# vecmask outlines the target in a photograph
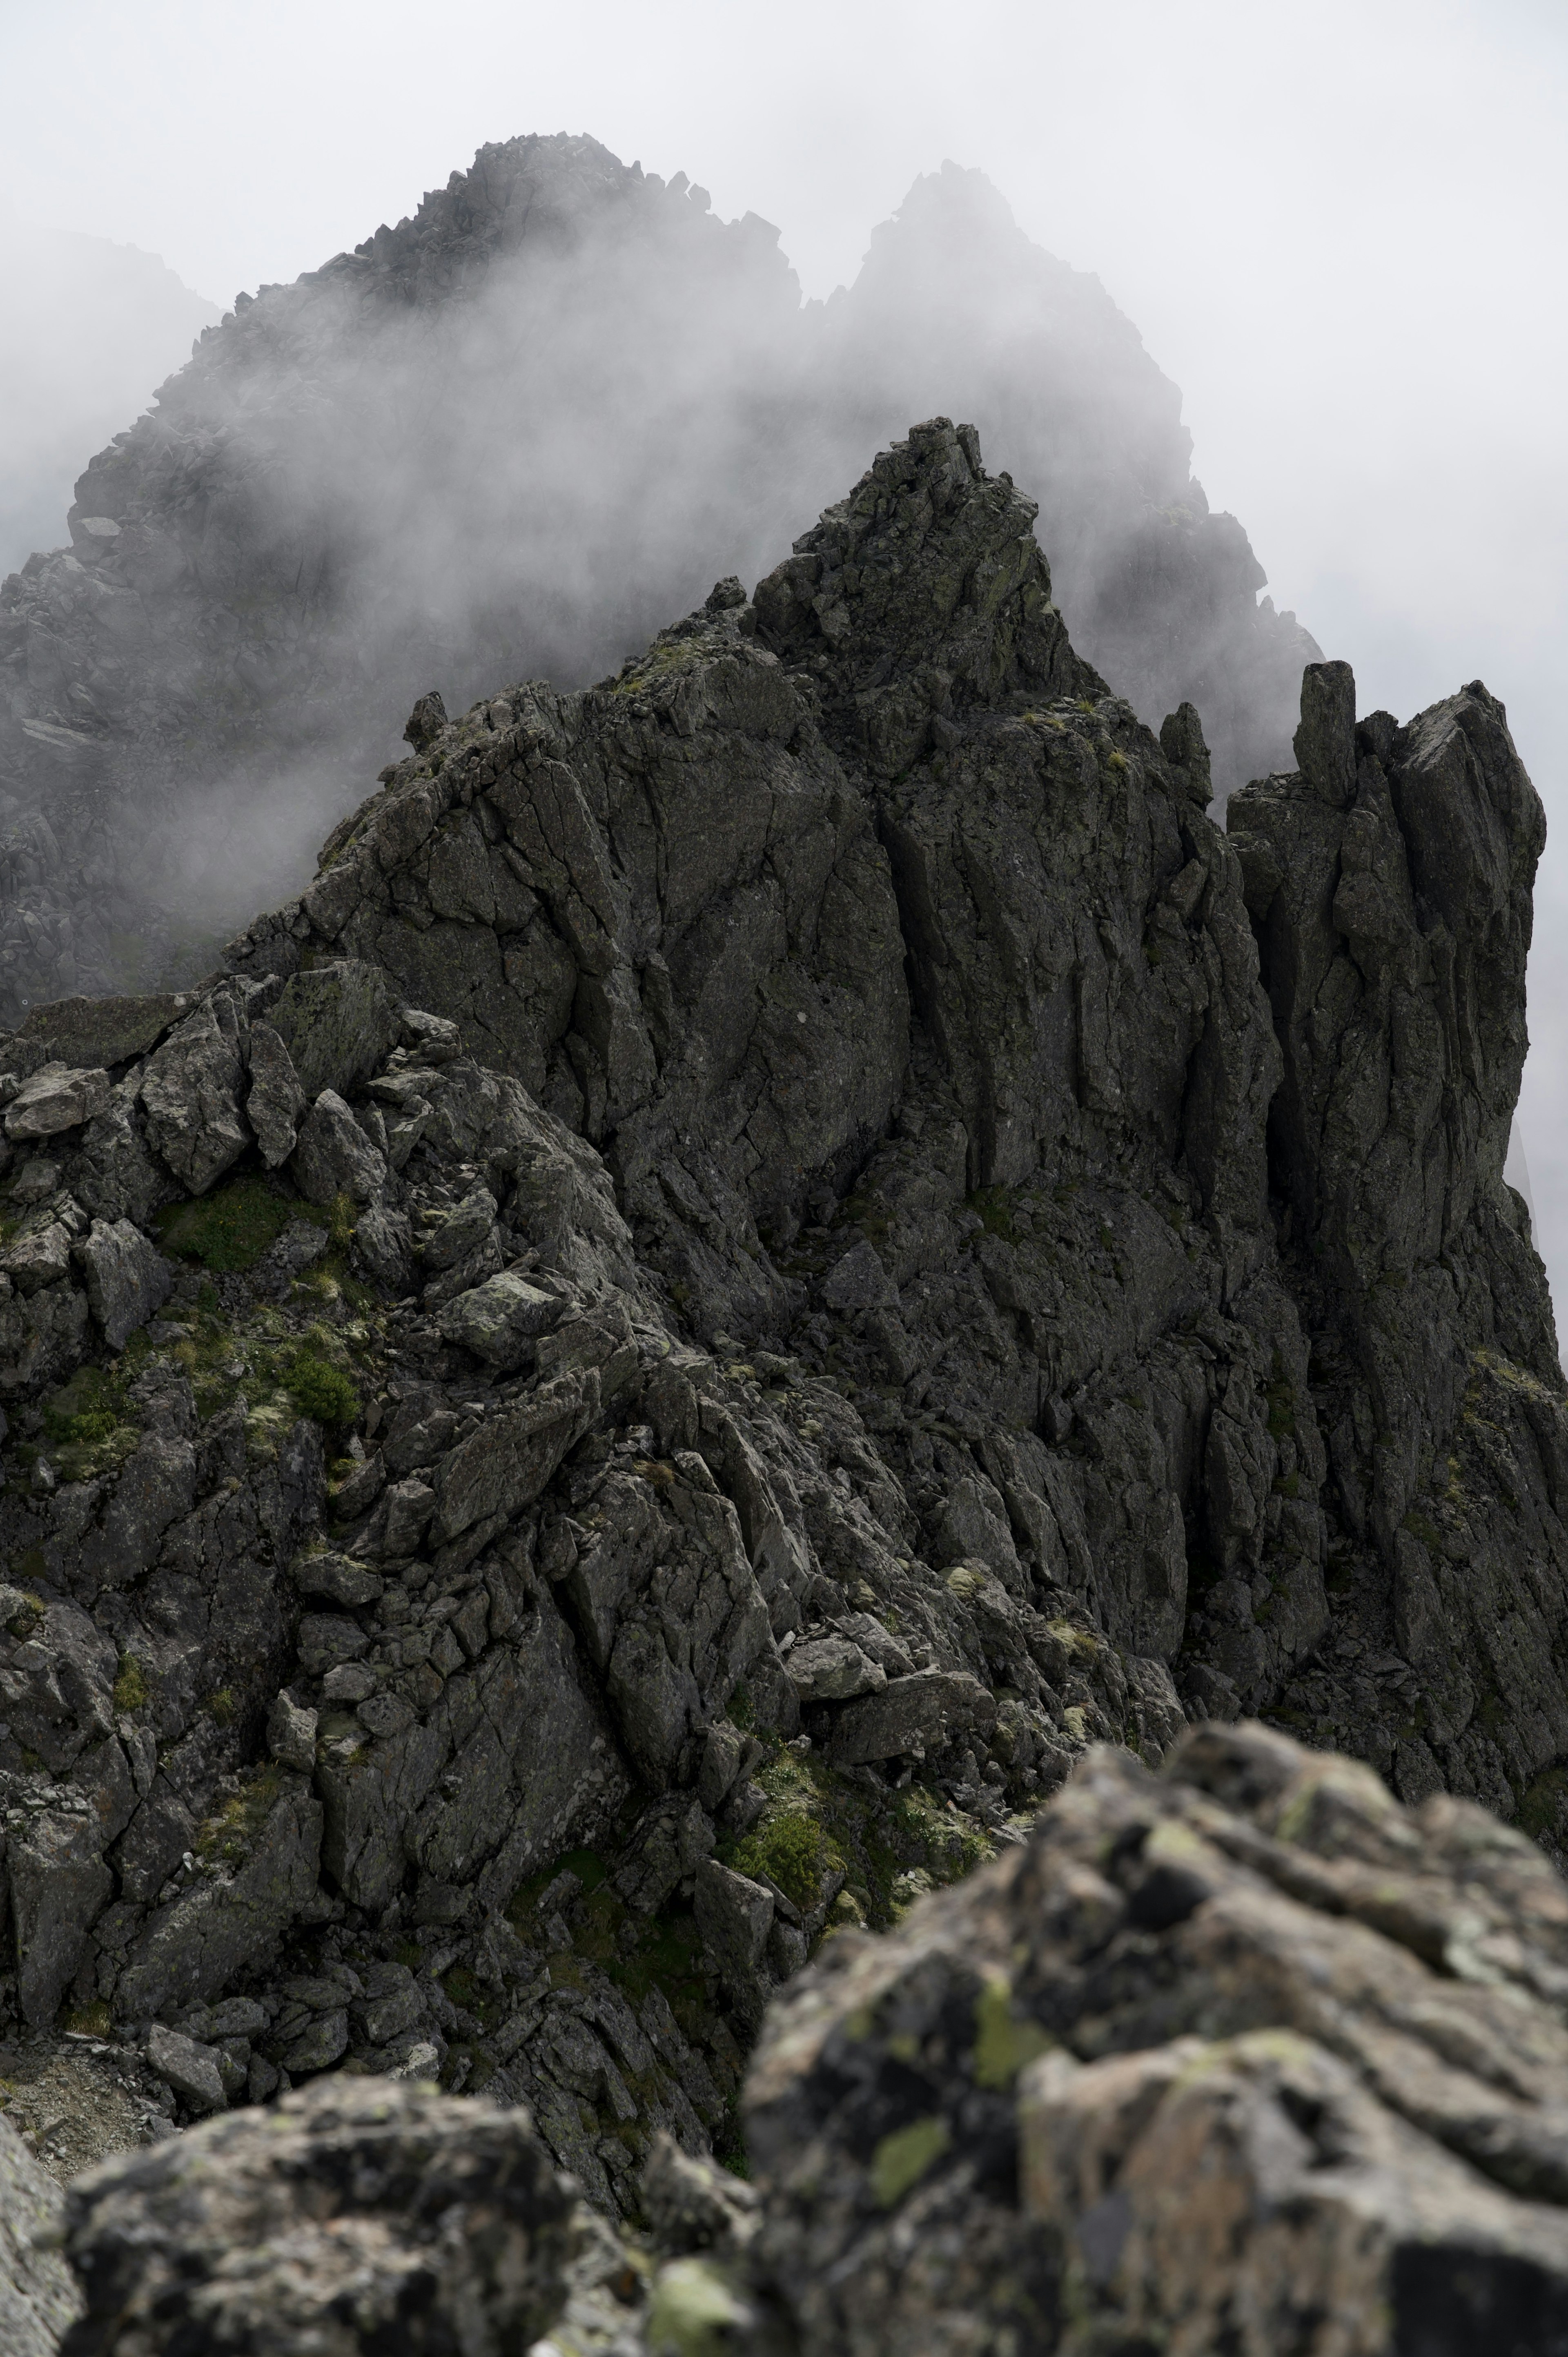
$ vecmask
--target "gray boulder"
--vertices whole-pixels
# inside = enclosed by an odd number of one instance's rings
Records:
[[[205,2114],[225,2110],[227,2104],[216,2050],[155,2022],[148,2037],[147,2061],[154,2072],[194,2110]]]
[[[297,1702],[286,1690],[280,1690],[269,1711],[266,1725],[267,1746],[271,1755],[284,1766],[310,1775],[315,1764],[318,1714],[314,1708]]]
[[[73,1245],[73,1257],[81,1270],[90,1307],[111,1349],[116,1351],[166,1302],[173,1284],[173,1269],[140,1230],[127,1219],[111,1222],[94,1221],[87,1237]]]
[[[308,1220],[293,1220],[256,1263],[255,1278],[260,1285],[274,1289],[281,1289],[326,1254],[331,1242],[326,1226]]]
[[[113,1878],[102,1856],[107,1837],[102,1819],[86,1793],[63,1785],[53,1788],[47,1799],[31,1791],[20,1794],[4,1814],[18,2001],[25,2020],[36,2027],[50,2024],[76,1973],[91,1923],[113,1893]]]
[[[140,1103],[149,1140],[165,1163],[192,1195],[201,1195],[242,1155],[252,1139],[243,1111],[244,1069],[238,1021],[231,999],[216,993],[206,999],[173,1030],[148,1060],[142,1076]]]
[[[565,2299],[575,2194],[561,2182],[525,2112],[444,2098],[420,2085],[342,2077],[294,2092],[269,2113],[239,2113],[204,2125],[179,2140],[108,2162],[74,2183],[68,2198],[66,2252],[87,2292],[85,2313],[68,2341],[69,2357],[103,2357],[132,2343],[148,2357],[199,2347],[251,2357],[375,2349],[383,2357],[427,2357],[437,2349],[522,2356],[547,2329]]]
[[[107,1071],[73,1069],[59,1061],[44,1064],[23,1083],[5,1113],[4,1125],[6,1137],[19,1142],[57,1135],[81,1125],[104,1110],[109,1101],[110,1084]]]
[[[382,969],[362,960],[347,959],[317,965],[292,976],[269,1011],[270,1027],[285,1047],[306,1103],[314,1101],[324,1089],[344,1098],[357,1092],[385,1060],[398,1036],[398,1021]]]
[[[439,1472],[433,1536],[441,1544],[486,1517],[509,1518],[541,1493],[569,1448],[587,1430],[598,1411],[600,1389],[596,1372],[571,1370],[548,1381],[514,1407],[492,1418],[446,1456]]]
[[[428,1272],[444,1273],[465,1262],[493,1235],[498,1209],[495,1199],[487,1187],[473,1187],[456,1208],[427,1232],[420,1247],[422,1260]]]
[[[284,1932],[316,1900],[321,1840],[321,1810],[305,1778],[285,1772],[274,1796],[189,1889],[156,1913],[130,1945],[116,1996],[118,2007],[128,2018],[143,2018],[215,1996],[240,1973],[264,1965]]]
[[[69,1274],[74,1224],[63,1220],[41,1220],[25,1230],[0,1254],[0,1270],[22,1295],[32,1295],[45,1286],[58,1284]]]
[[[997,1706],[990,1691],[971,1673],[927,1670],[886,1681],[881,1689],[846,1706],[835,1721],[831,1744],[832,1758],[845,1765],[879,1760],[938,1747],[976,1728],[984,1728],[994,1723]]]
[[[311,1100],[301,1082],[285,1043],[273,1025],[260,1021],[252,1025],[249,1034],[250,1086],[246,1101],[246,1113],[266,1167],[274,1168],[285,1161],[295,1146],[299,1119]]]
[[[957,1889],[927,1898],[889,1938],[837,1943],[776,1998],[746,2091],[746,2140],[763,2216],[753,2261],[793,2345],[829,2357],[895,2357],[915,2349],[1322,2351],[1326,2319],[1365,2355],[1556,2348],[1568,2324],[1568,2216],[1560,2156],[1568,2058],[1557,1990],[1568,1954],[1568,1891],[1536,1846],[1468,1802],[1440,1794],[1407,1812],[1363,1763],[1303,1749],[1258,1723],[1187,1729],[1159,1777],[1109,1746],[1088,1755],[1027,1839]],[[1029,2340],[1018,2338],[1020,2293],[1029,2298]]]
[[[887,1672],[845,1636],[832,1635],[796,1644],[785,1658],[789,1678],[802,1703],[843,1700],[886,1687]]]
[[[537,1339],[559,1322],[563,1306],[559,1297],[532,1284],[514,1271],[503,1271],[457,1296],[440,1311],[437,1322],[444,1338],[468,1350],[500,1373],[526,1364]]]
[[[76,1068],[112,1068],[147,1053],[186,1010],[190,1001],[188,995],[169,993],[132,996],[74,995],[33,1006],[15,1033],[15,1047],[37,1051],[40,1061],[53,1060]]]
[[[383,1593],[385,1579],[364,1564],[334,1551],[312,1551],[300,1554],[290,1566],[290,1577],[302,1593],[325,1596],[340,1604],[352,1608],[373,1602]]]
[[[412,1238],[407,1214],[377,1203],[365,1210],[356,1224],[353,1241],[354,1256],[368,1274],[392,1291],[401,1291],[408,1282],[412,1272]]]
[[[759,2026],[768,1984],[764,1961],[777,1906],[772,1893],[759,1884],[706,1857],[696,1865],[693,1910],[705,1945],[717,1964],[727,1991],[739,2014],[754,2029]]]
[[[873,1246],[863,1239],[837,1262],[822,1284],[822,1298],[831,1308],[841,1310],[898,1306],[898,1290]]]
[[[290,1162],[293,1174],[306,1200],[327,1205],[344,1193],[361,1205],[371,1203],[384,1189],[388,1174],[386,1161],[356,1121],[347,1103],[331,1089],[321,1091],[301,1125]]]

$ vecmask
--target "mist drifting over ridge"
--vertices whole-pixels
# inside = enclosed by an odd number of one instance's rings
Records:
[[[0,371],[0,576],[22,563],[32,549],[58,542],[74,481],[88,453],[125,424],[204,327],[218,322],[220,307],[190,290],[159,257],[131,245],[14,220],[0,205],[0,314],[5,320],[5,366]]]
[[[1031,243],[983,175],[950,165],[917,182],[848,291],[806,305],[772,228],[753,216],[721,223],[703,190],[624,166],[591,138],[528,137],[489,147],[405,221],[297,282],[242,302],[78,482],[70,552],[30,561],[0,601],[0,820],[10,831],[0,896],[0,1013],[37,999],[199,970],[216,938],[307,876],[320,838],[391,755],[413,698],[434,683],[453,705],[527,675],[575,685],[608,671],[725,573],[755,580],[835,492],[916,417],[942,412],[977,424],[988,458],[1041,503],[1038,529],[1076,643],[1151,723],[1187,698],[1202,712],[1221,791],[1287,759],[1301,668],[1317,648],[1257,594],[1264,577],[1236,520],[1208,513],[1173,387],[1100,284]]]

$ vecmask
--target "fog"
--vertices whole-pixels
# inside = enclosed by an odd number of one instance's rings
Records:
[[[806,304],[773,228],[753,213],[723,222],[703,188],[625,165],[592,138],[532,134],[481,149],[471,169],[295,284],[243,294],[140,419],[91,459],[69,516],[72,550],[27,565],[1,619],[0,801],[48,870],[0,901],[0,1021],[62,991],[177,984],[208,968],[226,934],[307,881],[321,839],[392,757],[414,694],[434,683],[454,709],[522,676],[576,685],[608,673],[728,573],[753,582],[912,418],[944,409],[978,425],[988,458],[1036,494],[1057,592],[1079,647],[1154,726],[1186,698],[1204,713],[1219,791],[1288,759],[1300,670],[1317,645],[1255,593],[1264,578],[1235,519],[1213,514],[1193,475],[1179,395],[1100,282],[1030,242],[984,174],[946,160],[876,229],[853,287]]]
[[[220,317],[220,307],[193,293],[157,256],[101,236],[59,230],[20,216],[0,206],[0,576],[17,567],[32,550],[59,543],[74,483],[88,457],[135,417],[155,385],[187,359],[193,339]]]
[[[1362,705],[1409,713],[1477,674],[1503,699],[1553,827],[1540,886],[1523,1132],[1548,1265],[1568,1277],[1568,834],[1563,792],[1568,737],[1560,652],[1568,621],[1568,490],[1560,446],[1568,30],[1554,0],[1290,6],[1110,0],[1093,10],[994,0],[970,8],[800,5],[784,24],[709,5],[474,6],[434,30],[424,11],[326,0],[231,14],[155,0],[134,14],[85,1],[0,22],[0,64],[29,102],[8,122],[0,193],[30,233],[77,233],[156,253],[186,285],[228,306],[238,289],[286,280],[404,214],[486,140],[539,128],[584,130],[665,178],[685,170],[711,189],[715,215],[771,221],[809,298],[857,275],[870,232],[944,156],[988,172],[1031,240],[1101,281],[1176,385],[1209,503],[1241,519],[1280,607],[1294,609],[1326,651],[1356,665]],[[152,355],[140,394],[121,402],[124,342],[102,333],[83,357],[77,390],[123,425],[186,346]],[[693,345],[633,350],[631,305],[621,361],[672,418],[690,402]],[[15,423],[20,329],[7,315],[5,506],[33,425]],[[716,547],[707,578],[752,554]],[[614,581],[578,584],[611,614]],[[449,585],[434,602],[461,636]]]

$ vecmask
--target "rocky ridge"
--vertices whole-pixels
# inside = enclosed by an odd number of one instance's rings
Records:
[[[1283,758],[1309,639],[1255,596],[1263,577],[1235,520],[1208,514],[1172,388],[1097,282],[1034,248],[982,176],[949,167],[918,184],[850,292],[806,307],[768,224],[713,218],[705,192],[624,166],[591,139],[528,137],[489,147],[408,218],[295,283],[242,297],[139,420],[94,457],[77,484],[70,548],[33,556],[0,593],[0,1019],[15,1022],[37,1001],[189,979],[260,897],[295,889],[322,833],[396,739],[412,675],[438,679],[454,705],[523,671],[573,683],[594,677],[700,594],[718,561],[752,579],[874,448],[927,406],[979,417],[994,458],[1043,500],[1059,588],[1080,642],[1150,720],[1187,698],[1205,715],[1221,791]]]
[[[1560,1843],[1563,1395],[1543,1276],[1500,1170],[1523,1052],[1522,987],[1540,810],[1493,699],[1477,683],[1408,726],[1357,716],[1343,665],[1307,672],[1295,770],[1238,795],[1219,832],[1198,716],[1184,706],[1154,736],[1072,650],[1023,496],[983,468],[974,431],[937,418],[886,452],[748,598],[734,580],[596,689],[512,688],[454,721],[427,695],[408,724],[413,753],[329,841],[315,884],[232,943],[224,970],[188,995],[45,1006],[0,1051],[5,1138],[0,1759],[15,1977],[2,1985],[19,2061],[76,2040],[151,2124],[268,2097],[334,2065],[528,2103],[546,2147],[603,2212],[634,2212],[653,2140],[727,2149],[745,2058],[770,1999],[830,1927],[890,1924],[920,1892],[1022,1841],[1031,1813],[1097,1738],[1159,1760],[1185,1720],[1262,1709],[1362,1750],[1413,1804],[1446,1785]]]

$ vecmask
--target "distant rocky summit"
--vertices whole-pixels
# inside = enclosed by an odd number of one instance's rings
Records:
[[[1073,647],[1022,491],[985,468],[975,428],[936,416],[886,451],[748,597],[734,577],[597,686],[510,686],[453,718],[434,692],[301,896],[256,919],[189,991],[47,1004],[1,1042],[0,1825],[14,1959],[0,1985],[7,2109],[59,2173],[145,2142],[70,2212],[87,2309],[70,2348],[256,2347],[220,2220],[285,2216],[277,2183],[327,2185],[293,2285],[303,2337],[334,2266],[363,2290],[365,2348],[523,2347],[564,2298],[582,2347],[704,2347],[692,2321],[816,2350],[1457,2349],[1451,2316],[1557,2317],[1558,1881],[1529,1838],[1564,1850],[1565,1403],[1544,1275],[1502,1168],[1524,1049],[1523,985],[1542,815],[1496,701],[1478,682],[1407,724],[1358,713],[1345,665],[1306,668],[1292,769],[1233,794],[1222,833],[1199,714],[1184,703],[1153,734]],[[596,2213],[748,2255],[656,2284],[552,2190],[563,2168]],[[286,2096],[264,2143],[226,2118],[171,2149],[169,2128]],[[469,2147],[419,2083],[490,2104]],[[410,2223],[418,2152],[453,2199]],[[758,2201],[720,2181],[745,2133]]]
[[[1220,793],[1286,760],[1301,669],[1319,650],[1256,593],[1264,578],[1235,519],[1208,513],[1172,387],[1099,283],[1034,247],[982,175],[950,167],[917,184],[849,292],[807,306],[767,223],[714,218],[705,192],[624,166],[591,139],[525,137],[489,147],[406,220],[295,283],[242,297],[138,420],[94,457],[77,483],[69,548],[34,556],[0,588],[0,1022],[61,996],[188,983],[258,903],[298,889],[322,834],[394,748],[414,680],[435,681],[456,710],[499,680],[545,676],[571,687],[603,674],[702,595],[718,569],[753,581],[875,449],[929,410],[976,418],[992,454],[1041,505],[1058,596],[1079,646],[1151,724],[1187,699],[1201,712]]]

